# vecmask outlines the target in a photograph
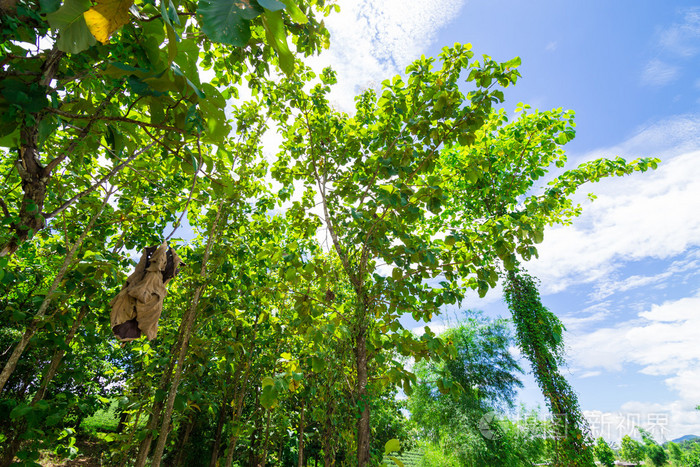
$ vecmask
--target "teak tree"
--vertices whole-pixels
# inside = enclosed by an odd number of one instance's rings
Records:
[[[355,359],[355,394],[357,402],[357,461],[360,466],[369,464],[371,384],[385,376],[408,391],[415,377],[397,365],[385,375],[369,374],[372,363],[387,348],[418,359],[438,354],[442,345],[428,332],[420,341],[403,329],[398,320],[404,313],[412,313],[414,319],[429,321],[444,303],[454,303],[465,294],[465,284],[483,294],[498,281],[499,271],[514,269],[518,256],[526,260],[537,253],[534,244],[541,242],[545,225],[567,221],[578,213],[570,198],[580,184],[609,175],[644,170],[656,162],[648,158],[628,165],[624,160],[596,161],[563,174],[542,194],[530,195],[523,204],[521,199],[552,164],[563,165],[564,155],[560,147],[574,136],[568,112],[525,115],[509,126],[505,114],[492,108],[504,100],[501,89],[517,81],[519,58],[501,64],[488,57],[470,63],[471,47],[457,44],[439,54],[440,69],[433,70],[433,59],[421,58],[408,67],[406,81],[399,77],[383,82],[379,97],[370,89],[356,97],[356,112],[351,117],[332,108],[327,97],[336,75],[325,69],[320,83],[305,93],[302,79],[294,78],[266,90],[271,99],[287,102],[277,115],[286,138],[272,174],[284,185],[281,195],[287,197],[301,183],[305,194],[293,206],[319,219],[354,293],[352,307],[345,312],[351,328]],[[465,94],[460,90],[463,76],[474,89]]]
[[[274,62],[286,73],[292,72],[294,56],[287,43],[290,36],[300,54],[309,55],[327,45],[328,33],[316,17],[331,10],[324,0],[252,0],[238,3],[224,0],[168,1],[57,0],[43,1],[5,0],[0,3],[0,146],[11,150],[1,153],[3,158],[12,158],[15,171],[6,178],[0,199],[5,230],[0,233],[0,256],[14,253],[19,246],[77,200],[103,184],[135,159],[158,165],[173,159],[186,171],[193,174],[195,140],[220,145],[232,130],[224,112],[227,97],[235,95],[245,73],[263,76]],[[86,163],[103,158],[97,177],[86,179]],[[210,83],[201,81],[201,68],[215,73]],[[162,150],[166,160],[160,161],[153,145]],[[55,181],[56,172],[63,174],[61,184]]]

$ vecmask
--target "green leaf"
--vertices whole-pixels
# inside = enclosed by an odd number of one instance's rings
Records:
[[[234,1],[228,0],[200,0],[197,11],[197,16],[204,32],[212,41],[223,43],[243,48],[251,38],[250,25],[251,20],[263,13],[263,9],[249,0]]]
[[[59,36],[56,44],[61,51],[75,54],[85,50],[98,42],[89,30],[83,15],[91,6],[90,0],[66,0],[58,10],[50,14],[48,14],[46,18],[52,28],[58,32]]]
[[[543,241],[544,237],[544,232],[542,229],[538,229],[533,232],[533,239],[535,242],[536,243],[540,243]]]
[[[392,456],[388,456],[390,460],[391,460],[399,467],[404,467],[404,463],[400,460],[397,458]]]
[[[277,404],[279,395],[278,388],[273,383],[271,384],[263,385],[259,400],[263,407],[269,410],[273,408]],[[266,379],[273,379],[268,377]]]
[[[519,57],[514,57],[514,58],[503,63],[503,66],[507,68],[513,68],[521,65],[521,58]]]
[[[391,439],[385,443],[385,454],[391,453],[392,452],[399,451],[401,448],[400,441],[397,439]]]
[[[172,29],[174,29],[173,24],[180,26],[181,24],[177,13],[177,9],[171,0],[161,0],[161,16],[165,23]],[[180,39],[178,34],[177,41],[181,40]]]
[[[504,266],[506,270],[510,271],[514,269],[515,267],[516,262],[516,258],[514,254],[508,254],[504,259]]]
[[[14,408],[10,413],[10,419],[14,420],[18,418],[23,417],[32,410],[32,406],[25,403],[21,403],[15,407]]]
[[[316,356],[312,356],[311,359],[312,366],[312,370],[317,373],[322,372],[325,368],[326,365],[324,360]]]
[[[285,4],[279,1],[275,0],[258,0],[258,4],[267,10],[272,11],[277,11],[282,10],[286,8]]]
[[[293,0],[280,0],[285,4],[287,13],[291,16],[292,20],[300,24],[304,24],[308,22],[308,18],[296,4]]]
[[[62,0],[39,0],[40,10],[40,14],[49,14],[54,12],[59,9]]]
[[[268,42],[278,54],[280,69],[288,76],[292,74],[294,69],[294,57],[289,48],[287,43],[286,32],[282,16],[280,11],[270,11],[268,10],[264,12],[263,20],[263,24]]]

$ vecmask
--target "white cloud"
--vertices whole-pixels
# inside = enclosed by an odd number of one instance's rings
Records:
[[[657,170],[621,178],[609,179],[584,189],[596,192],[598,199],[592,203],[584,203],[584,213],[570,226],[552,228],[546,232],[544,242],[539,248],[540,258],[529,263],[527,268],[543,282],[543,293],[559,292],[576,283],[606,283],[614,279],[614,273],[628,261],[651,258],[668,259],[700,246],[700,216],[694,214],[700,211],[700,119],[696,116],[684,116],[649,127],[619,146],[590,153],[580,159],[587,160],[603,156],[658,156],[663,160]],[[610,287],[633,287],[635,280],[642,282],[646,279],[638,278]]]
[[[660,287],[665,287],[667,281],[671,278],[682,281],[687,281],[688,278],[700,274],[700,250],[694,252],[690,252],[687,257],[677,261],[672,262],[666,270],[660,273],[650,276],[636,275],[630,276],[620,281],[610,280],[603,282],[597,284],[597,290],[592,295],[592,299],[599,300],[605,298],[615,293],[628,291],[637,288],[653,286]]]
[[[641,80],[643,85],[662,86],[669,84],[677,78],[678,79],[680,68],[658,59],[652,59],[647,63],[642,72]]]
[[[683,20],[679,23],[674,24],[662,31],[659,40],[661,46],[665,49],[677,55],[684,57],[694,57],[700,50],[700,7],[688,8],[683,13]]]
[[[367,0],[340,0],[341,13],[328,16],[326,24],[331,34],[331,47],[319,57],[307,60],[308,64],[318,71],[329,64],[338,73],[338,84],[333,88],[332,98],[341,110],[348,111],[354,108],[353,97],[364,89],[376,86],[382,81],[404,71],[406,66],[419,57],[435,40],[437,31],[455,18],[465,1],[437,0],[386,0],[379,2]]]
[[[570,340],[572,364],[587,369],[601,368],[612,371],[621,370],[624,364],[631,363],[643,366],[641,372],[650,375],[676,377],[687,369],[700,365],[700,346],[696,346],[700,329],[700,294],[694,296],[666,302],[660,305],[654,305],[647,311],[638,314],[638,318],[607,328],[602,328],[584,335],[575,335]],[[681,390],[667,379],[672,389]]]
[[[700,292],[696,295],[652,306],[649,310],[639,313],[638,318],[607,328],[602,328],[585,335],[577,335],[570,339],[572,349],[570,353],[571,363],[584,370],[580,377],[588,377],[599,374],[602,370],[619,371],[628,363],[642,366],[641,373],[663,377],[666,385],[679,396],[679,400],[665,404],[631,401],[622,405],[619,412],[586,412],[593,430],[603,430],[599,434],[610,440],[619,440],[625,433],[619,431],[633,429],[635,424],[651,429],[656,419],[656,438],[671,439],[687,434],[700,432],[700,414],[695,409],[700,397],[700,347],[696,346],[700,330]]]
[[[434,322],[436,323],[428,323],[430,324],[415,327],[411,329],[412,333],[419,337],[423,335],[426,327],[430,329],[434,334],[439,335],[446,331],[450,326],[446,324]]]

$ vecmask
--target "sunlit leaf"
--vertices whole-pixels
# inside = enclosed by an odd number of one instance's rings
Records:
[[[85,50],[97,42],[87,26],[83,13],[90,9],[91,5],[90,0],[66,0],[58,10],[45,16],[52,29],[56,30],[60,34],[56,43],[60,51],[76,54]]]
[[[203,32],[213,41],[241,47],[246,45],[251,37],[250,26],[250,21],[265,11],[250,0],[200,0],[197,11],[197,17],[202,27]]]
[[[129,9],[133,3],[133,0],[97,0],[96,4],[84,13],[85,21],[90,31],[96,39],[105,44],[109,41],[109,37],[117,30],[130,21]]]

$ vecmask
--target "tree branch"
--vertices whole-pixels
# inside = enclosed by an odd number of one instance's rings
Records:
[[[77,200],[96,190],[100,186],[125,167],[137,157],[151,148],[156,143],[151,143],[141,150],[136,152],[116,166],[107,174],[101,178],[94,184],[66,201],[60,206],[50,213],[44,216],[47,220],[54,217],[66,209]]]

